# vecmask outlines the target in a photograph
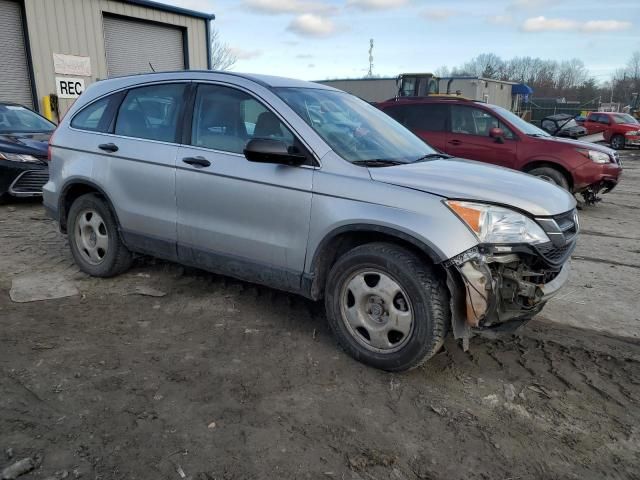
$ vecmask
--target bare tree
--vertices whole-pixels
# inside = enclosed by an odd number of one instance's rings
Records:
[[[210,37],[211,47],[210,51],[211,59],[211,69],[224,71],[229,69],[235,65],[237,61],[237,57],[233,52],[233,51],[226,43],[222,41],[218,30],[212,27]]]

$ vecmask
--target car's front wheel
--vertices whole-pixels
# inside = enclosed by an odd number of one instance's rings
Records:
[[[569,183],[567,179],[563,173],[551,167],[541,167],[530,170],[528,173],[550,183],[555,185],[568,191],[570,190]]]
[[[621,150],[625,148],[625,144],[626,142],[624,136],[620,135],[615,135],[611,138],[610,143],[611,147],[616,150]]]
[[[402,371],[418,366],[436,353],[442,345],[450,322],[449,296],[446,287],[433,268],[411,251],[390,243],[372,243],[357,247],[340,257],[330,270],[325,293],[325,304],[330,327],[345,350],[356,359],[372,366],[390,371]]]
[[[130,267],[132,260],[132,255],[121,240],[116,220],[108,205],[102,198],[95,194],[85,194],[76,199],[69,210],[67,222],[67,233],[72,254],[76,263],[82,271],[90,275],[100,277],[110,277],[126,271]]]

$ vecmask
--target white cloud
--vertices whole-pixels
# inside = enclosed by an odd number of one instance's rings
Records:
[[[244,6],[260,13],[273,14],[288,14],[295,13],[299,14],[306,13],[328,13],[334,11],[335,7],[320,1],[306,0],[244,0]]]
[[[300,59],[312,59],[313,57],[313,55],[309,54],[297,54],[295,57],[295,58]]]
[[[323,37],[331,35],[335,30],[335,26],[332,21],[324,17],[315,14],[307,13],[298,16],[292,20],[287,29],[292,32],[302,36],[313,37]]]
[[[578,22],[574,20],[554,18],[547,18],[542,16],[527,18],[521,26],[521,30],[528,32],[561,31],[578,31],[586,33],[592,33],[618,31],[627,29],[631,27],[632,23],[627,21],[607,20],[595,20],[583,22]]]
[[[608,20],[595,20],[591,21],[588,21],[581,25],[581,30],[585,32],[607,32],[624,30],[629,28],[632,26],[631,22],[626,21]]]
[[[348,0],[346,5],[363,10],[383,10],[397,8],[409,4],[409,0]]]
[[[492,24],[497,25],[507,25],[512,24],[514,20],[512,16],[510,15],[506,14],[504,15],[496,15],[487,17],[487,21]]]
[[[430,9],[422,10],[422,16],[428,19],[436,21],[441,20],[446,20],[452,16],[456,15],[456,11],[444,8],[434,8]]]
[[[543,16],[539,16],[537,17],[532,17],[525,20],[521,27],[522,30],[526,32],[558,31],[575,30],[579,26],[578,22],[572,20],[547,18]]]
[[[230,47],[231,53],[239,60],[247,60],[259,57],[264,53],[260,50],[247,50],[240,48],[234,47]]]
[[[551,0],[513,0],[511,4],[507,7],[512,10],[533,9],[537,9],[545,6],[553,2]]]

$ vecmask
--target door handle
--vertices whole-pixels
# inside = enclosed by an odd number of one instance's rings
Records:
[[[463,143],[459,140],[452,140],[448,142],[449,144],[454,145],[459,145]]]
[[[200,168],[205,167],[211,166],[211,162],[205,158],[201,156],[197,156],[195,157],[186,157],[182,159],[183,162],[190,165]]]
[[[112,153],[118,151],[119,148],[113,143],[105,143],[107,144],[102,144],[98,145],[98,148],[104,151],[110,152]]]

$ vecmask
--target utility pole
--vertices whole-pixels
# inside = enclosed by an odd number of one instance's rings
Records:
[[[374,39],[370,39],[369,58],[369,68],[367,76],[369,78],[373,77],[373,71],[372,73],[373,67],[373,55]]]

